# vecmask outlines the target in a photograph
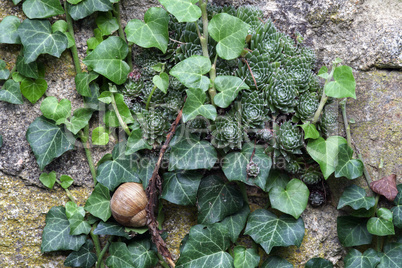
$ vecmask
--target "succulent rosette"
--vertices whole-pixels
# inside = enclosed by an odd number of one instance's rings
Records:
[[[336,125],[337,119],[337,118],[336,114],[332,112],[328,109],[324,108],[323,112],[318,125],[317,128],[321,131],[323,135],[328,136],[328,134],[332,128]]]
[[[229,115],[225,116],[219,116],[211,127],[212,131],[212,138],[211,142],[215,147],[223,149],[234,149],[236,148],[241,149],[242,145],[243,137],[242,129],[238,121],[232,116]]]
[[[305,184],[310,185],[316,184],[321,181],[322,174],[321,176],[320,172],[314,171],[309,171],[305,173],[300,177],[300,178]]]
[[[241,109],[242,121],[243,125],[247,128],[259,128],[263,126],[265,121],[268,119],[267,113],[268,111],[264,101],[263,95],[261,93],[254,91],[250,93],[246,92],[242,97],[241,102]]]
[[[267,99],[270,109],[274,112],[287,113],[291,113],[295,111],[295,107],[297,103],[298,92],[294,84],[285,80],[276,79],[276,80],[273,84],[269,89],[267,93]]]
[[[257,177],[260,172],[260,168],[259,168],[258,164],[254,163],[256,162],[250,161],[248,165],[247,166],[247,175],[250,177]]]
[[[313,116],[318,108],[319,102],[317,99],[316,94],[307,92],[307,93],[302,94],[299,99],[299,102],[296,108],[296,116],[302,120],[303,121]]]
[[[302,133],[300,130],[300,128],[294,125],[289,121],[285,122],[281,125],[276,133],[276,140],[275,149],[286,152],[296,154],[301,154],[301,150],[300,150],[303,146],[303,140]]]
[[[153,146],[155,145],[162,144],[166,137],[166,133],[169,129],[169,123],[163,115],[161,111],[153,109],[148,111],[144,110],[141,114],[137,114],[137,120],[140,124],[143,131],[143,136],[145,140],[147,140],[148,144]]]

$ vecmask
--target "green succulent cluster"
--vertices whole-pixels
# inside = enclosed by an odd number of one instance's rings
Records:
[[[241,99],[241,108],[242,122],[245,127],[250,128],[261,128],[264,124],[264,123],[268,118],[267,113],[268,115],[268,110],[264,101],[262,94],[256,91],[252,91],[254,92],[244,94]]]
[[[143,137],[149,145],[153,146],[158,145],[163,143],[166,137],[166,133],[169,129],[170,126],[168,122],[161,111],[154,109],[148,111],[144,110],[139,114],[137,114],[137,119],[140,124],[141,128],[143,132]]]
[[[318,107],[319,103],[316,93],[312,93],[306,92],[300,96],[296,109],[296,116],[302,120],[303,121],[313,116]]]
[[[309,171],[305,173],[299,178],[306,184],[311,185],[316,184],[321,181],[321,179],[322,175],[319,172],[315,171]]]
[[[254,161],[250,161],[248,165],[247,166],[247,175],[250,177],[256,177],[258,176],[260,172],[260,167],[259,169],[258,163],[257,165]]]
[[[212,125],[211,132],[212,137],[211,142],[215,147],[223,149],[241,149],[242,147],[243,135],[243,131],[237,119],[233,116],[228,115],[226,116],[220,116],[216,119],[214,124]]]
[[[276,151],[283,155],[285,158],[289,158],[289,153],[294,154],[302,154],[301,149],[303,146],[303,137],[299,127],[293,124],[289,121],[282,124],[276,131],[276,141],[274,147]]]

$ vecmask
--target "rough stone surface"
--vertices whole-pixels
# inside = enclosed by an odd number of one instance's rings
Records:
[[[291,34],[299,31],[305,38],[305,42],[315,49],[318,59],[317,67],[330,64],[335,57],[343,59],[344,63],[353,67],[357,83],[357,100],[348,100],[348,116],[356,121],[350,125],[354,142],[364,157],[373,180],[379,177],[377,168],[381,157],[384,161],[383,175],[395,173],[400,184],[402,182],[401,149],[402,133],[401,129],[402,61],[402,2],[398,0],[308,0],[219,0],[215,3],[240,5],[255,4],[262,8],[266,17],[272,19],[278,28]],[[41,172],[25,137],[26,129],[40,113],[39,107],[43,98],[33,105],[26,100],[23,105],[12,105],[0,101],[0,133],[3,137],[3,145],[0,150],[0,266],[33,267],[61,267],[66,255],[58,254],[40,254],[41,235],[44,225],[45,213],[54,205],[63,205],[68,200],[61,189],[51,191],[43,189],[38,179]],[[353,182],[367,188],[364,179],[352,180],[330,178],[331,196],[330,203],[318,209],[308,207],[302,216],[306,227],[306,235],[300,248],[290,247],[276,252],[300,268],[311,257],[321,257],[329,259],[338,267],[343,267],[342,258],[345,253],[336,237],[336,217],[341,213],[335,209],[343,188]],[[59,59],[41,55],[40,60],[46,67],[46,80],[49,86],[47,95],[70,99],[74,109],[82,106],[81,97],[76,93],[74,83],[74,70],[70,54],[66,51]],[[67,153],[47,166],[44,172],[55,171],[59,174],[67,174],[75,179],[72,191],[82,204],[91,192],[93,184],[83,150],[77,141],[77,149]],[[168,231],[168,245],[176,260],[179,255],[179,244],[192,225],[196,224],[196,209],[169,205],[165,210],[164,228]],[[158,4],[157,0],[121,0],[122,25],[134,18],[142,19],[148,6]],[[81,61],[86,55],[86,40],[93,36],[94,16],[75,22],[76,41]],[[16,45],[0,45],[0,59],[5,60],[9,69],[13,67],[20,48]],[[10,0],[0,1],[0,20],[10,14],[25,19],[20,6],[14,6]],[[95,164],[119,139],[115,137],[108,147],[91,147]],[[252,204],[253,207],[264,206],[265,200],[258,204]],[[92,126],[97,127],[97,119],[93,119]],[[343,127],[341,120],[339,128],[341,136]]]

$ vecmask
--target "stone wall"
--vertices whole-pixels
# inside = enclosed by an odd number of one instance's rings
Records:
[[[255,4],[264,10],[265,18],[271,18],[279,29],[290,34],[299,31],[305,38],[305,42],[315,49],[318,59],[317,69],[324,64],[328,65],[337,56],[346,64],[353,67],[357,85],[357,99],[348,101],[348,115],[356,122],[350,126],[354,142],[362,154],[373,178],[377,180],[377,168],[380,159],[384,159],[384,174],[396,173],[400,184],[402,172],[402,122],[401,118],[402,108],[402,2],[398,0],[270,0],[255,1],[239,0],[229,1],[220,0],[218,4]],[[44,226],[45,214],[50,207],[69,201],[60,188],[52,191],[43,189],[38,179],[41,173],[25,137],[25,133],[30,123],[40,115],[40,100],[34,105],[25,100],[23,105],[14,105],[0,102],[0,133],[3,137],[3,145],[0,150],[0,266],[33,267],[62,267],[64,256],[57,254],[40,254],[41,233]],[[298,267],[302,267],[307,260],[313,257],[323,257],[329,259],[338,267],[344,266],[341,260],[345,253],[336,237],[336,216],[343,212],[336,211],[337,200],[345,184],[339,181],[330,181],[333,197],[332,202],[318,209],[309,208],[302,214],[306,225],[306,235],[301,248],[291,247],[279,253]],[[74,109],[82,105],[81,98],[74,89],[74,69],[69,52],[64,52],[60,59],[49,57],[41,58],[46,67],[46,80],[49,86],[47,95],[70,99]],[[78,147],[51,163],[44,171],[55,171],[59,174],[67,174],[74,178],[73,192],[81,204],[89,195],[93,185],[83,149]],[[169,232],[168,242],[176,258],[181,240],[194,222],[194,209],[171,208],[176,213],[169,213],[164,226]],[[158,1],[121,0],[123,25],[133,18],[140,18],[150,5],[156,5]],[[92,36],[93,18],[75,22],[75,32],[81,60],[86,54],[86,40]],[[14,64],[20,47],[12,45],[0,45],[0,59],[6,61],[10,70]],[[0,5],[0,20],[9,14],[24,19],[20,5],[14,6],[10,0],[1,0]],[[95,164],[112,146],[105,148],[92,148]]]

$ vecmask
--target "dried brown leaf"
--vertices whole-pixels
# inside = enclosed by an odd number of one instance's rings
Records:
[[[398,193],[398,191],[396,185],[396,177],[395,173],[390,175],[382,178],[382,179],[375,181],[371,182],[370,187],[375,193],[385,196],[389,201],[393,201]]]

